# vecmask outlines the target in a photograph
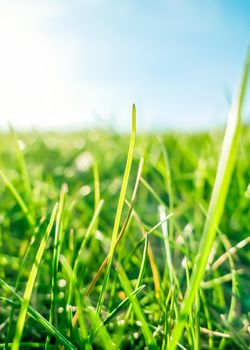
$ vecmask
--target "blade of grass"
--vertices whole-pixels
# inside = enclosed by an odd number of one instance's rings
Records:
[[[179,282],[174,269],[173,266],[170,246],[169,241],[169,232],[168,228],[169,228],[168,224],[171,222],[172,228],[173,231],[173,221],[171,217],[170,218],[167,222],[163,220],[167,218],[164,206],[160,205],[159,207],[160,217],[161,221],[163,221],[161,226],[164,242],[165,249],[166,261],[165,267],[163,275],[163,280],[166,281],[166,282],[162,284],[163,294],[166,294],[166,291],[170,289],[171,287],[175,287],[174,289],[180,300],[182,299],[182,296],[179,285]],[[177,302],[175,297],[173,295],[173,305],[176,319],[178,319],[178,314],[179,312]],[[167,285],[167,280],[167,276],[169,276],[169,285]],[[166,308],[165,312],[167,315],[167,304],[165,304],[165,308]],[[166,340],[166,344],[169,340],[169,335]],[[170,207],[173,209],[173,206]],[[169,191],[171,191],[170,188]]]
[[[62,239],[62,219],[65,200],[65,197],[68,190],[68,188],[67,184],[63,184],[61,188],[57,214],[56,219],[54,242],[53,252],[52,265],[51,291],[51,300],[50,311],[49,322],[53,324],[55,317],[56,298],[57,290],[57,275],[59,262],[59,258],[61,249]],[[50,341],[50,335],[48,335],[46,341],[45,350],[48,349]]]
[[[212,266],[212,270],[216,270],[222,263],[228,259],[240,249],[241,249],[246,246],[246,245],[250,243],[250,236],[248,236],[248,237],[242,240],[233,247],[231,247],[224,253],[214,262]]]
[[[204,281],[201,283],[201,287],[204,289],[209,289],[213,288],[218,285],[220,285],[222,284],[233,280],[234,276],[235,273],[240,274],[244,273],[244,270],[240,269],[238,270],[231,270],[233,271],[226,274],[210,280],[208,281]]]
[[[27,220],[31,227],[35,225],[35,219],[19,193],[18,192],[15,187],[12,183],[3,172],[0,168],[0,175],[2,178],[6,186],[9,190],[17,202],[21,209],[27,219]]]
[[[117,207],[112,235],[110,247],[108,257],[109,255],[108,261],[101,292],[99,298],[97,308],[97,314],[99,315],[103,304],[107,288],[111,267],[117,239],[121,217],[122,211],[124,204],[126,193],[129,178],[133,157],[135,144],[136,132],[136,108],[133,103],[132,110],[132,127],[129,147],[126,165],[121,189]]]
[[[208,215],[205,224],[199,249],[198,255],[193,273],[191,278],[190,285],[186,292],[178,320],[174,327],[170,344],[169,350],[173,350],[176,349],[177,344],[181,337],[186,320],[194,301],[195,296],[196,296],[205,271],[206,265],[211,251],[215,236],[222,214],[231,178],[235,163],[240,133],[241,118],[244,96],[245,98],[250,65],[250,55],[248,55],[243,75],[239,93],[234,100],[230,112],[218,165],[216,177],[211,199],[209,204]]]
[[[166,215],[164,206],[160,205],[159,208],[160,216],[160,220],[163,221],[164,221],[161,226],[163,235],[165,248],[166,256],[166,262],[167,262],[166,266],[168,267],[168,272],[171,285],[174,281],[174,271],[172,261],[171,253],[170,248],[169,241],[168,222],[169,224],[172,218],[168,218],[170,219],[167,221],[165,220],[167,216]]]
[[[144,187],[149,191],[159,204],[164,206],[164,207],[166,206],[162,199],[159,196],[149,183],[143,178],[140,179],[140,180]]]
[[[174,212],[174,197],[172,179],[170,166],[168,153],[166,148],[163,143],[162,139],[160,139],[160,144],[162,152],[164,164],[164,169],[163,174],[166,188],[169,198],[169,211],[170,213]],[[174,237],[174,231],[173,218],[170,218],[168,225],[169,227],[169,235],[170,241],[172,241]]]
[[[26,286],[24,293],[23,301],[21,307],[17,321],[16,331],[14,337],[12,346],[11,350],[18,350],[20,345],[22,335],[26,316],[31,296],[36,278],[43,254],[47,241],[52,229],[55,219],[58,205],[57,203],[54,207],[48,226],[42,239],[36,255],[35,260],[32,266],[31,270]]]

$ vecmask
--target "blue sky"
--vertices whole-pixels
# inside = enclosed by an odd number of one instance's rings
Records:
[[[38,1],[17,1],[0,0],[0,43],[1,47],[0,66],[0,125],[4,126],[9,119],[17,128],[75,128],[96,125],[111,125],[122,131],[130,126],[130,112],[132,103],[136,102],[138,113],[138,126],[141,130],[161,129],[165,128],[187,130],[209,128],[221,125],[225,122],[228,112],[230,98],[237,87],[248,47],[250,43],[250,1],[224,0],[178,0],[154,1],[124,0]],[[250,116],[249,107],[244,113]]]

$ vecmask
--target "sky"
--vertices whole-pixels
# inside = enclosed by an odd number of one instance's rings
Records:
[[[101,127],[111,127],[121,130],[126,130],[130,127],[132,102],[137,104],[137,125],[140,130],[157,130],[169,129],[196,130],[217,127],[225,124],[231,99],[237,89],[250,41],[250,1],[226,0],[143,0],[36,0],[0,0],[0,127],[5,128],[9,121],[18,129],[64,129],[69,130],[94,126]],[[250,120],[250,105],[249,100],[243,115]]]

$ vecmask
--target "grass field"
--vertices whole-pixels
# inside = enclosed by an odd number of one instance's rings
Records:
[[[145,134],[135,136],[135,107],[132,112],[132,135],[119,135],[112,131],[95,130],[73,133],[26,133],[16,135],[13,131],[1,135],[0,144],[0,279],[0,348],[49,349],[178,349],[249,349],[250,343],[249,223],[250,219],[250,129],[246,126],[241,130],[239,116],[246,86],[243,80],[240,96],[236,101],[224,140],[222,131],[192,134],[179,133]]]

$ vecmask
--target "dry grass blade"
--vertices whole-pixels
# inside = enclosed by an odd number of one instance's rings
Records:
[[[211,270],[215,270],[231,256],[236,253],[239,249],[241,249],[247,245],[249,242],[250,244],[250,236],[237,243],[234,247],[232,247],[229,249],[216,260],[213,264],[211,268],[213,269]]]

